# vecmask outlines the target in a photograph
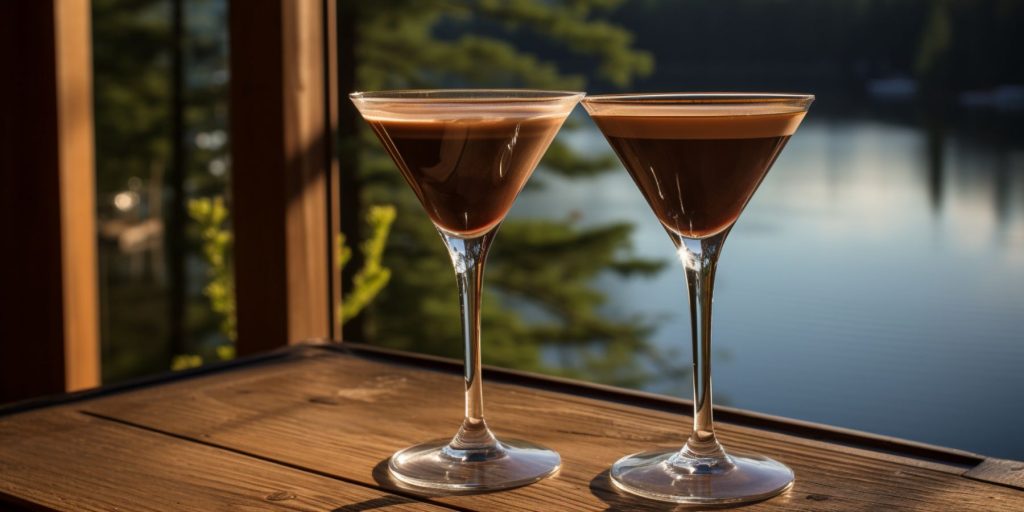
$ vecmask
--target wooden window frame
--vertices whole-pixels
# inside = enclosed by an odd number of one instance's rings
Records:
[[[0,3],[0,68],[9,71],[0,82],[4,115],[0,116],[0,226],[4,233],[0,264],[0,403],[98,386],[100,378],[92,65],[91,4],[89,0],[6,0]],[[233,216],[239,354],[251,354],[310,339],[339,339],[340,333],[335,313],[340,304],[340,279],[332,253],[338,230],[339,208],[335,190],[339,172],[334,140],[337,125],[336,0],[229,0],[232,162],[230,197]]]
[[[306,340],[337,337],[335,310],[340,300],[340,280],[333,266],[332,252],[337,229],[338,202],[331,189],[338,172],[334,137],[337,121],[335,1],[257,0],[242,2],[232,1],[229,10],[231,89],[231,182],[238,324],[238,353],[251,354]]]

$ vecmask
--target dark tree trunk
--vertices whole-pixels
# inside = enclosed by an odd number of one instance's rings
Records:
[[[363,257],[358,248],[362,240],[361,219],[362,208],[361,195],[361,181],[359,175],[359,130],[361,119],[347,95],[355,89],[357,64],[356,55],[358,2],[340,1],[338,5],[338,51],[339,119],[338,123],[339,147],[339,197],[341,208],[340,228],[348,246],[352,248],[352,257],[342,272],[342,290],[351,290],[353,276],[363,264]],[[363,314],[349,320],[343,328],[343,340],[365,341],[366,330]]]
[[[172,0],[172,70],[171,129],[172,145],[171,164],[166,175],[170,199],[164,203],[168,206],[166,217],[165,243],[168,269],[168,337],[168,348],[171,356],[186,353],[184,325],[185,293],[184,257],[185,249],[185,214],[184,179],[187,166],[186,161],[184,114],[184,11],[183,0]]]

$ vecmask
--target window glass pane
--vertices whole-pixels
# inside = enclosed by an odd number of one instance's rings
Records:
[[[465,5],[438,4],[412,10],[376,5],[341,13],[357,30],[342,35],[342,74],[355,77],[351,89],[487,86],[585,89],[591,93],[625,91],[773,90],[815,93],[819,99],[733,230],[721,260],[716,291],[715,391],[718,403],[973,450],[1002,457],[1024,458],[1024,444],[1012,429],[1024,419],[1024,409],[1010,406],[1024,387],[1022,329],[1024,314],[1024,140],[1018,135],[1024,104],[1024,67],[1019,64],[1024,4],[1009,2],[662,2],[637,0],[583,7],[577,2]],[[483,359],[490,363],[676,394],[689,394],[690,329],[683,274],[668,237],[592,122],[579,109],[545,157],[496,237],[486,279]],[[390,282],[364,313],[345,324],[347,338],[461,358],[463,353],[456,288],[447,254],[418,202],[364,124],[349,109],[342,123],[363,129],[344,133],[342,169],[356,169],[341,184],[348,234],[372,232],[363,218],[373,205],[394,205],[398,212],[383,260],[391,275]],[[956,403],[963,421],[949,417],[949,403]]]
[[[229,174],[227,114],[228,86],[226,0],[96,0],[92,1],[97,159],[97,193],[101,310],[102,366],[105,383],[230,356],[231,336],[225,313],[233,302],[231,286],[223,280],[230,261],[230,219],[214,217],[212,211],[223,212]]]

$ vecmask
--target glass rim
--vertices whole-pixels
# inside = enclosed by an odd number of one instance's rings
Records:
[[[624,93],[593,95],[587,96],[581,101],[592,104],[625,105],[633,106],[645,104],[658,105],[738,105],[769,104],[808,105],[815,100],[815,95],[806,93],[772,92],[652,92],[650,93]]]
[[[354,91],[347,96],[353,101],[376,103],[436,103],[481,104],[514,102],[519,103],[556,103],[574,99],[577,101],[586,96],[586,92],[557,90],[502,88],[487,89],[461,88],[451,89],[403,89],[372,91]]]

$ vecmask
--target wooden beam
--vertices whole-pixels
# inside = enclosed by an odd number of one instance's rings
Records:
[[[53,0],[56,14],[58,133],[61,216],[64,322],[65,390],[72,391],[99,385],[100,379],[96,229],[94,127],[93,109],[90,0]]]
[[[324,3],[315,1],[257,0],[231,3],[229,13],[231,52],[232,207],[234,218],[236,286],[239,354],[247,354],[275,348],[283,341],[294,343],[305,339],[330,337],[331,320],[330,303],[330,274],[327,183],[331,169],[330,134],[326,113]]]
[[[99,384],[98,308],[94,168],[90,7],[89,0],[11,0],[0,3],[0,67],[5,72],[0,84],[0,163],[0,227],[3,233],[0,263],[0,402],[91,387]]]

